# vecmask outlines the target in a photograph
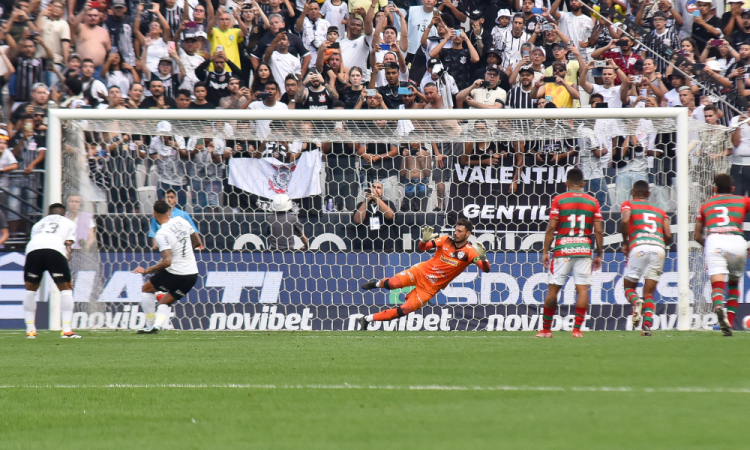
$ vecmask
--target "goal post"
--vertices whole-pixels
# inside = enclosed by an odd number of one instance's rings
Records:
[[[223,132],[223,138],[287,142],[305,140],[321,142],[338,142],[343,139],[331,134],[331,129],[339,122],[351,123],[346,140],[354,142],[407,142],[418,140],[461,143],[478,141],[471,125],[478,120],[491,125],[496,140],[513,141],[527,139],[543,139],[550,128],[537,129],[528,125],[534,121],[566,122],[570,125],[560,136],[575,138],[580,127],[604,119],[617,120],[623,134],[633,135],[641,120],[650,120],[657,131],[675,135],[674,189],[676,193],[676,221],[672,228],[676,235],[676,294],[677,330],[692,329],[691,304],[691,289],[696,296],[696,288],[691,287],[691,250],[690,227],[691,193],[689,133],[695,125],[689,118],[687,108],[645,108],[603,109],[581,108],[577,109],[475,109],[449,110],[265,110],[125,110],[49,109],[48,149],[46,158],[45,205],[64,201],[64,180],[67,162],[63,156],[68,146],[73,148],[67,151],[83,151],[81,142],[75,143],[66,135],[76,132],[96,133],[113,131],[156,136],[164,134],[158,123],[165,121],[172,123],[169,134],[184,136],[185,141],[192,137],[212,138]],[[272,121],[260,140],[257,126],[248,127],[244,125],[258,121]],[[225,301],[222,293],[206,293],[207,301]],[[305,291],[302,295],[325,296],[333,293]],[[372,125],[378,121],[387,121],[390,125],[384,129]],[[56,311],[56,299],[52,294],[50,311]],[[402,250],[411,250],[412,245],[406,238]],[[256,287],[269,281],[269,271]],[[206,123],[215,123],[213,131],[206,131]],[[300,124],[312,123],[311,129],[302,130]],[[514,249],[506,232],[507,250]],[[144,253],[149,249],[133,247],[132,251]],[[202,282],[204,286],[219,282],[213,279]],[[222,248],[222,252],[231,252],[234,248]],[[235,241],[234,249],[243,247]],[[239,220],[229,226],[242,225]],[[74,170],[86,171],[85,166]],[[217,131],[222,123],[225,129]]]

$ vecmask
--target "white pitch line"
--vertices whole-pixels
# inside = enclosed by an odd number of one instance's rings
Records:
[[[473,386],[439,385],[359,385],[346,383],[340,384],[296,384],[292,385],[228,383],[224,384],[138,384],[117,383],[101,385],[59,384],[37,385],[0,385],[0,389],[244,389],[267,390],[405,390],[428,391],[545,391],[568,392],[606,392],[610,393],[625,392],[666,393],[692,393],[696,394],[709,393],[750,394],[750,388],[714,388],[694,387],[648,388],[594,386],[572,387],[550,386]]]

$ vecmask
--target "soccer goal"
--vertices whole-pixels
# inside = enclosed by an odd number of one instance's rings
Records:
[[[200,278],[192,292],[174,307],[174,329],[236,330],[351,330],[360,316],[402,302],[405,292],[361,291],[358,286],[366,279],[388,277],[430,256],[416,252],[414,243],[425,224],[447,234],[459,216],[471,219],[476,226],[472,238],[485,243],[493,272],[482,275],[472,266],[422,310],[383,326],[383,330],[533,330],[541,328],[541,305],[548,281],[539,256],[552,196],[563,191],[567,170],[582,165],[590,192],[601,202],[605,221],[604,268],[594,274],[587,328],[599,330],[632,329],[630,306],[623,295],[622,274],[626,257],[620,252],[619,204],[627,199],[634,180],[649,180],[652,200],[672,215],[674,238],[656,294],[657,314],[653,329],[709,329],[717,322],[709,307],[701,250],[692,239],[693,220],[703,199],[710,195],[713,175],[729,171],[725,151],[730,144],[728,128],[691,121],[685,108],[584,109],[323,111],[151,110],[50,110],[44,203],[62,202],[74,210],[79,226],[72,262],[76,308],[74,328],[139,328],[145,319],[139,310],[141,275],[130,273],[138,265],[152,264],[160,258],[149,237],[151,205],[159,196],[172,195],[177,207],[192,218],[206,245],[198,256]],[[287,193],[300,226],[282,240],[279,213],[272,211],[273,196]],[[561,293],[560,307],[553,329],[571,329],[576,292],[571,280]],[[51,327],[60,325],[53,291],[50,305]]]

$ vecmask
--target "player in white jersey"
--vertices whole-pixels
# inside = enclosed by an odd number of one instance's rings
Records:
[[[192,226],[184,219],[180,217],[170,218],[170,205],[164,201],[156,201],[153,208],[153,215],[160,227],[154,238],[162,258],[159,263],[149,268],[138,267],[132,272],[139,274],[154,274],[142,287],[142,297],[141,306],[146,316],[146,324],[145,328],[138,330],[137,334],[157,334],[171,315],[171,304],[181,299],[190,291],[197,281],[198,269],[193,249],[202,247],[201,239]],[[157,310],[155,294],[158,290],[167,293],[158,300],[159,305]]]
[[[36,314],[36,294],[45,271],[49,272],[53,281],[61,292],[60,306],[61,310],[63,331],[61,338],[80,338],[81,336],[74,333],[71,328],[73,311],[72,278],[68,262],[71,245],[75,242],[76,230],[76,224],[69,219],[65,218],[66,209],[64,205],[56,203],[49,206],[48,215],[34,225],[31,232],[31,239],[26,247],[26,257],[24,267],[24,278],[26,290],[23,305],[27,330],[26,337],[32,339],[36,338],[35,318]]]

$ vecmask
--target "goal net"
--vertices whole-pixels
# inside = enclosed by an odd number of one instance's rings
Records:
[[[170,194],[177,207],[192,219],[206,248],[196,253],[200,274],[196,287],[173,308],[172,326],[177,329],[229,330],[352,330],[358,317],[403,302],[407,291],[363,291],[358,287],[367,279],[388,277],[432,256],[415,251],[421,228],[429,225],[445,235],[459,217],[467,217],[476,225],[472,238],[487,246],[492,272],[485,274],[472,265],[424,309],[381,327],[386,330],[532,330],[541,328],[541,305],[548,285],[540,254],[552,196],[565,191],[564,180],[572,166],[584,169],[588,191],[602,203],[605,251],[603,269],[594,273],[586,328],[599,330],[632,329],[631,310],[623,294],[624,255],[620,253],[619,204],[628,199],[633,182],[643,179],[651,183],[651,199],[671,215],[675,235],[657,291],[656,330],[679,328],[709,329],[717,322],[710,310],[701,250],[692,240],[693,221],[701,203],[710,193],[714,174],[728,172],[726,152],[731,144],[728,128],[690,121],[675,108],[584,110],[336,111],[202,111],[54,111],[50,148],[54,164],[55,144],[60,143],[61,172],[49,171],[46,202],[64,201],[79,226],[72,259],[76,328],[140,328],[146,319],[139,309],[141,284],[148,278],[131,272],[135,267],[155,264],[160,258],[150,238],[152,202]],[[553,330],[573,328],[575,293],[571,279],[563,290]],[[294,204],[288,213],[273,212],[271,202],[277,194],[287,194]]]

